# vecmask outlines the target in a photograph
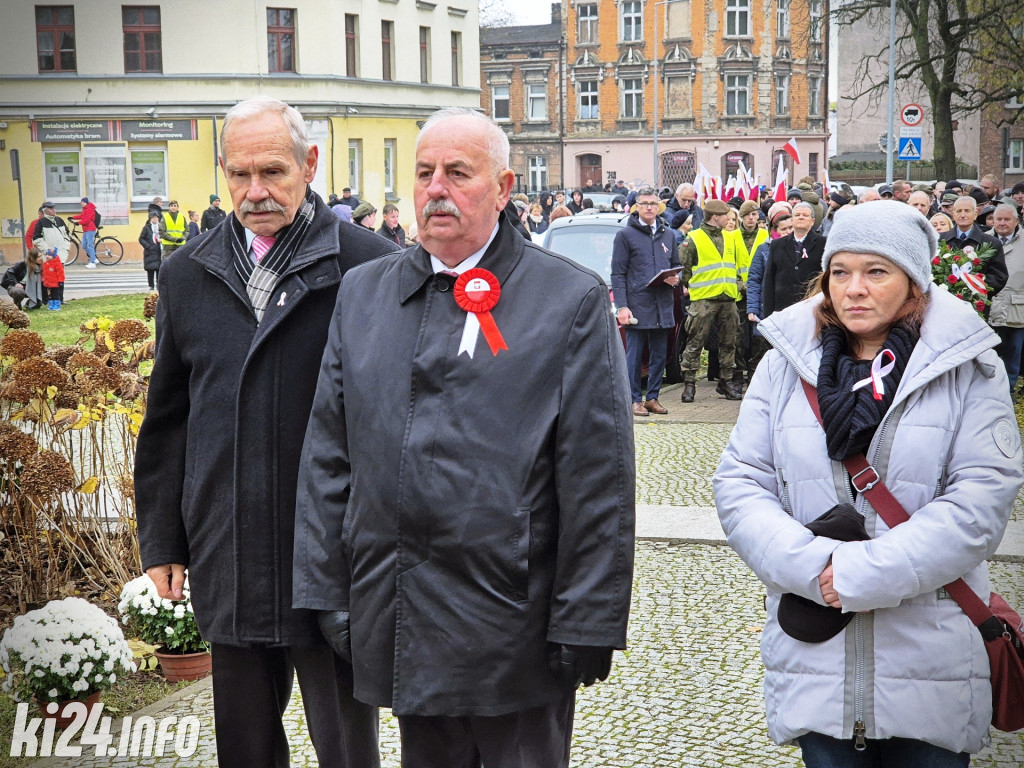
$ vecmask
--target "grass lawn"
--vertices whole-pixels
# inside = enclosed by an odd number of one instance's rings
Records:
[[[31,322],[30,329],[40,334],[46,344],[74,344],[83,335],[78,326],[94,317],[103,316],[115,321],[130,318],[143,319],[143,310],[146,294],[127,294],[84,298],[65,302],[60,311],[53,312],[43,308],[27,312]],[[148,324],[153,327],[152,320]]]

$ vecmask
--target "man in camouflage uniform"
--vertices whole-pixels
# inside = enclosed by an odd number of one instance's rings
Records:
[[[736,363],[736,348],[739,329],[737,302],[739,295],[736,246],[736,238],[722,229],[728,220],[729,206],[720,200],[711,200],[704,207],[704,220],[700,228],[693,231],[680,249],[680,260],[683,267],[681,277],[685,293],[691,298],[686,326],[688,338],[682,361],[684,383],[681,401],[688,404],[694,400],[696,375],[704,343],[712,327],[717,327],[721,376],[715,391],[732,401],[742,399],[742,389],[733,379]]]

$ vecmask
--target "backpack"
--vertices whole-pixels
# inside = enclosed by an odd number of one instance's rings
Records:
[[[94,217],[94,222],[98,230],[101,224],[102,216],[97,209],[94,213],[95,219]]]

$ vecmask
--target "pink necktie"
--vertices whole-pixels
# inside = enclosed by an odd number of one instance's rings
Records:
[[[261,236],[257,235],[254,239],[251,248],[258,264],[261,260],[272,247],[277,239],[271,236]]]

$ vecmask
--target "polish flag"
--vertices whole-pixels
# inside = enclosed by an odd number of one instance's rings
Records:
[[[779,156],[778,168],[775,183],[775,188],[774,199],[778,202],[785,202],[787,195],[787,174],[782,156]]]
[[[801,163],[800,156],[795,137],[789,140],[783,147],[783,149],[789,156],[793,158],[794,162],[799,165]]]
[[[824,176],[825,192],[826,196],[830,194],[832,190],[831,187],[832,187],[829,175],[827,168],[823,170]]]

